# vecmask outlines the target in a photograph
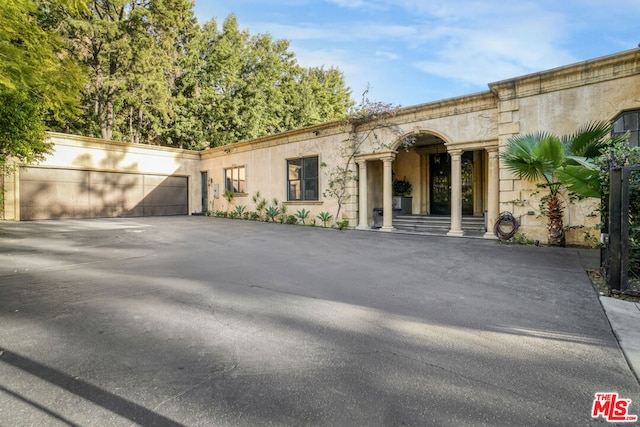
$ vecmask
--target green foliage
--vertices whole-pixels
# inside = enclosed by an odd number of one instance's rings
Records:
[[[579,165],[567,165],[558,169],[556,172],[558,179],[562,182],[566,184],[567,189],[574,193],[579,194],[585,197],[592,197],[597,198],[601,197],[601,190],[599,178],[599,171],[595,162],[591,164]]]
[[[226,189],[223,195],[228,204],[227,210],[230,209],[235,197],[235,193],[232,191],[228,189]]]
[[[598,158],[597,161],[600,168],[600,180],[602,188],[602,202],[600,207],[601,221],[601,228],[607,224],[608,220],[608,215],[610,168],[613,162],[619,166],[640,165],[640,147],[631,146],[624,140],[617,139],[611,141],[603,151],[609,155],[604,155]],[[636,276],[640,276],[640,173],[636,171],[630,174],[629,179],[629,211],[630,215],[629,220],[629,267],[631,272]]]
[[[546,133],[519,135],[512,137],[501,156],[506,168],[525,180],[546,182],[543,186],[549,190],[549,195],[541,199],[541,211],[545,212],[548,218],[549,244],[564,245],[564,228],[562,222],[562,203],[558,196],[560,191],[565,188],[582,197],[600,197],[602,190],[595,159],[600,153],[617,140],[610,137],[611,128],[608,122],[591,122],[581,127],[572,135],[559,137]]]
[[[79,17],[68,17],[59,25],[75,58],[85,68],[89,81],[84,94],[84,114],[80,121],[65,124],[70,129],[83,134],[97,134],[106,139],[115,139],[137,142],[161,143],[161,137],[168,128],[175,111],[172,100],[172,93],[179,70],[178,61],[195,28],[196,22],[192,9],[193,5],[190,0],[150,0],[145,2],[122,0],[97,0],[89,3],[89,9]]]
[[[244,215],[246,210],[246,206],[242,205],[239,205],[235,207],[235,211],[238,216],[240,217]]]
[[[192,0],[154,0],[140,1],[118,0],[11,0],[0,9],[0,87],[28,93],[53,114],[47,118],[50,129],[139,143],[149,143],[196,149],[221,145],[298,128],[344,117],[353,103],[342,74],[337,68],[300,68],[287,40],[274,40],[268,35],[251,35],[248,31],[239,29],[236,17],[230,14],[219,29],[215,19],[199,26],[194,15]]]
[[[406,175],[402,180],[397,179],[393,179],[393,191],[394,195],[398,196],[399,195],[410,195],[412,188],[412,184],[407,180]]]
[[[181,73],[176,82],[175,98],[178,114],[168,136],[168,141],[172,146],[185,139],[185,145],[202,147],[202,143],[212,147],[277,133],[343,117],[352,102],[342,74],[338,70],[318,68],[304,69],[297,64],[294,54],[289,51],[289,42],[285,40],[274,40],[268,35],[251,35],[248,31],[239,29],[236,17],[232,14],[227,17],[220,28],[215,20],[209,21],[197,29],[195,36],[186,47],[184,56],[180,59]]]
[[[284,221],[286,224],[293,225],[298,223],[298,218],[294,215],[287,215],[286,218],[286,220]]]
[[[343,230],[343,229],[348,227],[349,223],[349,221],[347,220],[337,221],[336,226],[337,226],[339,230]]]
[[[501,153],[501,157],[505,165],[506,169],[511,171],[523,179],[536,182],[544,179],[552,195],[557,194],[560,188],[560,184],[555,175],[555,171],[565,162],[565,151],[562,142],[559,137],[544,133],[517,135],[510,139],[505,151]]]
[[[532,245],[536,244],[536,241],[527,237],[525,233],[516,232],[512,239],[512,242],[517,244],[526,245]]]
[[[319,219],[323,222],[323,227],[326,227],[328,222],[334,217],[328,212],[322,211],[324,212],[320,212],[317,217]]]
[[[4,2],[0,8],[0,169],[7,170],[11,159],[26,164],[41,161],[53,146],[44,140],[45,118],[48,114],[55,120],[72,117],[76,113],[84,80],[80,69],[70,57],[55,26],[57,14],[75,15],[86,8],[83,0],[49,0],[46,4],[37,0],[13,0]]]
[[[32,104],[37,104],[44,112],[50,110],[57,120],[64,116],[72,117],[76,112],[84,79],[81,71],[67,52],[65,45],[56,25],[57,15],[75,16],[86,8],[84,0],[50,0],[46,3],[39,0],[13,0],[3,2],[0,13],[0,88],[29,95]]]
[[[307,218],[309,217],[310,211],[307,210],[303,208],[303,209],[297,211],[295,215],[295,217],[301,221],[303,225],[304,225]]]
[[[609,144],[611,137],[611,126],[609,122],[603,121],[593,121],[582,126],[573,134],[562,137],[563,144],[565,145],[567,153],[571,155],[588,159],[593,159],[601,155],[603,151]]]
[[[556,170],[557,177],[570,191],[584,197],[600,198],[602,194],[602,187],[599,156],[609,151],[611,147],[622,144],[627,146],[626,136],[611,136],[611,123],[603,121],[589,123],[583,126],[574,134],[562,138],[567,154],[565,164]]]
[[[337,158],[343,160],[331,168],[327,168],[325,172],[328,184],[323,193],[324,197],[335,198],[338,207],[335,215],[336,221],[340,216],[341,208],[348,200],[350,196],[349,188],[352,182],[357,180],[357,172],[355,168],[355,157],[359,154],[366,143],[372,143],[374,151],[391,148],[392,141],[381,141],[380,130],[386,130],[396,137],[401,137],[401,129],[392,121],[400,107],[389,103],[375,102],[367,98],[368,89],[363,93],[361,103],[350,111],[344,121],[345,128],[349,130],[349,137],[337,146]],[[401,144],[406,150],[415,143],[415,139],[410,137],[401,139]]]
[[[266,199],[261,197],[260,192],[256,192],[254,196],[253,195],[252,200],[255,205],[256,210],[261,221],[263,220],[263,212],[265,209],[267,205],[267,201]]]
[[[280,214],[280,211],[277,205],[270,205],[270,206],[266,208],[265,213],[268,219],[271,219],[272,222],[275,222],[275,218]]]
[[[592,248],[596,248],[600,247],[600,243],[599,239],[588,231],[585,231],[583,237],[584,241],[588,247]]]
[[[8,89],[0,86],[0,171],[11,169],[13,165],[6,163],[12,159],[23,164],[27,164],[44,160],[44,155],[52,151],[52,144],[45,141],[44,128],[42,113],[42,104],[22,91]]]

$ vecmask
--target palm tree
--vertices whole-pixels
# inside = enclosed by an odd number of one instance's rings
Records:
[[[602,178],[600,174],[600,166],[596,158],[604,154],[607,149],[615,146],[619,143],[628,141],[628,135],[618,135],[612,136],[612,125],[607,121],[590,122],[582,127],[575,133],[562,138],[566,153],[566,161],[562,168],[556,172],[559,179],[566,185],[567,189],[581,196],[598,198],[602,198]]]
[[[543,180],[550,193],[546,198],[549,238],[549,245],[564,246],[565,240],[563,222],[563,207],[559,193],[564,188],[586,197],[598,197],[602,194],[598,167],[594,159],[603,153],[605,149],[617,140],[623,140],[624,137],[611,137],[611,123],[604,121],[595,121],[582,126],[573,134],[561,137],[561,138],[548,133],[540,133],[514,136],[509,140],[509,144],[501,156],[507,169],[515,173],[521,178],[536,182]]]
[[[507,169],[518,175],[522,179],[537,182],[544,180],[549,191],[546,202],[549,235],[548,240],[549,245],[556,246],[565,246],[565,236],[563,222],[563,207],[559,194],[562,184],[557,178],[555,171],[565,163],[565,148],[560,138],[547,133],[517,135],[511,138],[505,151],[501,153],[501,157]]]

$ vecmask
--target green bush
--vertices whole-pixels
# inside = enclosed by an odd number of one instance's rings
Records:
[[[296,216],[292,215],[288,215],[287,217],[286,215],[286,224],[292,224],[290,225],[296,224],[298,223],[298,219]]]
[[[298,210],[295,215],[302,223],[304,225],[306,220],[308,217],[310,213],[310,212],[303,208],[303,209]]]
[[[328,222],[332,219],[333,219],[333,217],[330,213],[326,212],[322,211],[324,212],[320,212],[317,217],[319,219],[323,222],[323,226],[326,227]]]

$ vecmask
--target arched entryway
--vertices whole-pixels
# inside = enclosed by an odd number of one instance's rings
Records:
[[[497,141],[478,141],[462,143],[447,142],[443,136],[430,132],[415,131],[410,136],[415,138],[414,145],[406,149],[401,148],[402,137],[388,151],[360,154],[355,157],[358,168],[358,229],[378,228],[382,231],[395,231],[396,223],[393,219],[401,205],[403,212],[406,205],[410,216],[423,217],[442,217],[447,236],[465,236],[463,216],[481,221],[477,233],[493,239],[493,233],[485,231],[485,216],[489,225],[498,215],[498,200],[499,166]],[[399,205],[393,200],[399,196],[393,192],[394,180],[405,180],[411,182],[412,192],[404,195]],[[379,210],[383,215],[382,224],[377,224],[372,214]]]
[[[393,165],[393,173],[394,179],[406,179],[411,183],[412,189],[411,196],[414,200],[411,213],[426,215],[451,215],[451,156],[443,139],[433,134],[423,133],[415,136],[415,144],[408,150],[399,150]],[[483,192],[482,188],[483,174],[483,159],[482,152],[468,151],[461,154],[462,204],[462,212],[464,216],[482,215],[483,209]]]
[[[445,136],[429,131],[415,131],[412,135],[414,142],[413,146],[406,150],[399,147],[393,163],[393,179],[407,179],[412,185],[410,214],[416,217],[416,221],[427,221],[426,217],[444,217],[450,228],[447,234],[457,236],[465,235],[465,230],[471,230],[479,234],[484,232],[486,216],[490,210],[493,215],[497,207],[490,207],[491,197],[495,198],[495,185],[490,186],[490,173],[497,172],[497,141],[481,141],[462,144],[447,141]]]

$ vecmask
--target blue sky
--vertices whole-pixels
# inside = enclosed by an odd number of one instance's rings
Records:
[[[635,48],[640,41],[640,0],[297,0],[196,0],[195,13],[201,23],[216,18],[219,26],[231,12],[237,16],[240,28],[249,30],[251,34],[270,34],[274,39],[288,39],[299,64],[306,67],[315,66],[338,67],[342,72],[356,102],[369,84],[369,99],[408,106],[487,90],[489,83]]]

